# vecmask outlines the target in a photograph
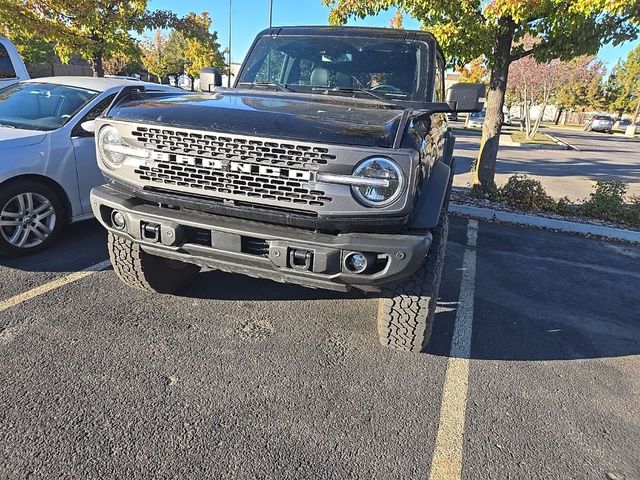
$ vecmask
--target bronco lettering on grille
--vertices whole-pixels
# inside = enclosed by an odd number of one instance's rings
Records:
[[[153,151],[150,158],[155,161],[166,162],[175,162],[179,164],[197,167],[209,168],[215,170],[258,175],[273,177],[282,177],[295,180],[306,181],[311,181],[313,174],[309,171],[261,165],[232,161],[225,162],[215,159],[197,157],[184,155]]]

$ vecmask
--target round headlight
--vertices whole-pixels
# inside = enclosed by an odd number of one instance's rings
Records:
[[[396,201],[401,194],[404,187],[404,176],[400,168],[396,163],[389,159],[383,158],[371,158],[360,163],[353,172],[353,176],[366,179],[379,180],[386,180],[386,182],[372,182],[380,185],[353,185],[352,189],[357,199],[367,206],[382,207],[389,205]]]
[[[116,128],[112,126],[105,126],[100,130],[98,138],[98,148],[104,163],[109,169],[117,169],[122,165],[126,158],[126,154],[121,151],[126,144]]]

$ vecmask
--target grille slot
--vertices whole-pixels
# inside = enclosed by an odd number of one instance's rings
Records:
[[[267,241],[263,239],[248,237],[243,236],[241,240],[241,252],[259,256],[269,256],[269,245]]]
[[[186,235],[186,239],[187,243],[193,243],[206,246],[212,246],[212,238],[211,231],[198,228],[191,228],[191,227],[187,229]]]

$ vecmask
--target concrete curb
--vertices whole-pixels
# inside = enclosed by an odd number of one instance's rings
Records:
[[[640,140],[640,138],[637,133],[635,136],[629,136],[623,133],[620,133],[617,132],[613,133],[613,136],[625,138],[632,140]]]
[[[545,133],[546,135],[555,141],[561,144],[566,146],[566,149],[572,150],[581,151],[581,149],[565,141],[558,138],[551,134],[547,133]]]
[[[610,239],[627,241],[640,243],[640,232],[630,230],[569,221],[531,215],[507,212],[486,208],[467,205],[451,203],[449,207],[450,212],[479,219],[491,221],[497,220],[502,222],[548,229],[556,230],[568,233],[587,234]]]

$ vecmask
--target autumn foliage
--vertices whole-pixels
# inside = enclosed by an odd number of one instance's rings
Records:
[[[393,7],[398,7],[421,22],[424,29],[433,33],[446,54],[451,65],[464,65],[480,57],[485,57],[489,71],[489,77],[485,120],[480,151],[474,166],[474,185],[481,190],[487,190],[493,185],[502,119],[502,115],[511,63],[532,55],[538,62],[546,63],[555,60],[568,60],[583,55],[595,55],[602,44],[621,42],[637,38],[640,31],[640,3],[623,0],[403,0],[323,0],[324,4],[331,6],[330,23],[343,24],[350,17],[365,17]],[[528,47],[521,40],[529,36],[536,41]]]

